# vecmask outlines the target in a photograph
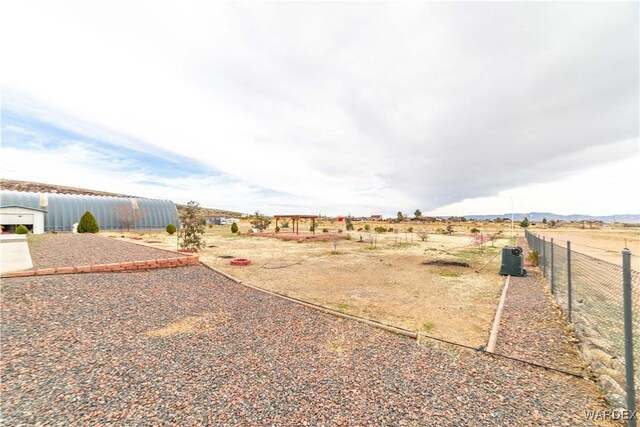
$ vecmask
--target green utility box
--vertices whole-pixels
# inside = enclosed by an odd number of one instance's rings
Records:
[[[523,267],[523,261],[522,248],[517,246],[515,247],[507,247],[503,248],[502,253],[502,262],[500,272],[501,275],[526,276],[527,274],[526,270]]]

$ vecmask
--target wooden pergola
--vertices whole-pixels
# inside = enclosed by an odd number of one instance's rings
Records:
[[[312,219],[312,231],[314,235],[316,227],[315,221],[317,217],[318,219],[318,215],[274,215],[276,228],[278,231],[278,223],[279,219],[283,218],[292,220],[292,233],[299,234],[299,219]]]

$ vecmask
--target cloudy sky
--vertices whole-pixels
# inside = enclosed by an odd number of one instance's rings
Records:
[[[634,189],[640,182],[639,107],[639,3],[216,3],[208,1],[127,1],[37,1],[3,2],[1,37],[2,133],[0,177],[81,187],[185,202],[193,199],[208,207],[271,213],[371,214],[421,211],[446,215],[487,214],[537,211],[592,214],[640,213],[640,198]]]

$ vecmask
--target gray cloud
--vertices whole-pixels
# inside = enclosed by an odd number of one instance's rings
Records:
[[[16,65],[7,72],[9,85],[104,127],[169,151],[183,152],[187,146],[193,158],[251,185],[261,185],[323,208],[334,204],[372,209],[393,204],[405,210],[419,205],[424,211],[469,198],[490,196],[509,188],[554,181],[608,161],[625,158],[638,152],[639,82],[638,3],[278,3],[213,5],[194,1],[182,10],[154,9],[141,28],[136,18],[150,11],[134,7],[126,20],[113,11],[118,30],[117,41],[102,37],[113,30],[105,10],[73,8],[79,18],[70,23],[69,34],[49,32],[51,40],[28,42],[6,57]],[[64,50],[69,41],[84,36],[95,50],[87,53],[120,66],[121,52],[143,53],[150,63],[131,63],[130,74],[81,68],[92,62],[70,63],[77,56]],[[62,54],[64,67],[53,77],[29,75],[31,69],[44,69],[37,52]],[[45,31],[46,20],[6,30],[18,34]],[[105,106],[85,111],[82,95],[73,92],[88,92]],[[102,93],[94,83],[81,87],[82,77],[90,74],[94,80],[113,84]],[[34,51],[33,62],[20,67],[19,51]],[[148,93],[166,95],[162,110]],[[232,146],[237,156],[220,156],[221,148]],[[135,74],[138,69],[153,70],[142,77]],[[268,157],[268,162],[252,161]]]

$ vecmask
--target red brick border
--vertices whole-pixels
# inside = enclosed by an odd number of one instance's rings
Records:
[[[130,261],[117,263],[88,265],[84,266],[68,267],[49,268],[8,273],[2,275],[3,278],[18,277],[26,277],[44,275],[70,274],[96,272],[121,272],[142,271],[151,269],[168,268],[184,266],[199,265],[199,256],[195,256],[169,258],[140,261]]]

